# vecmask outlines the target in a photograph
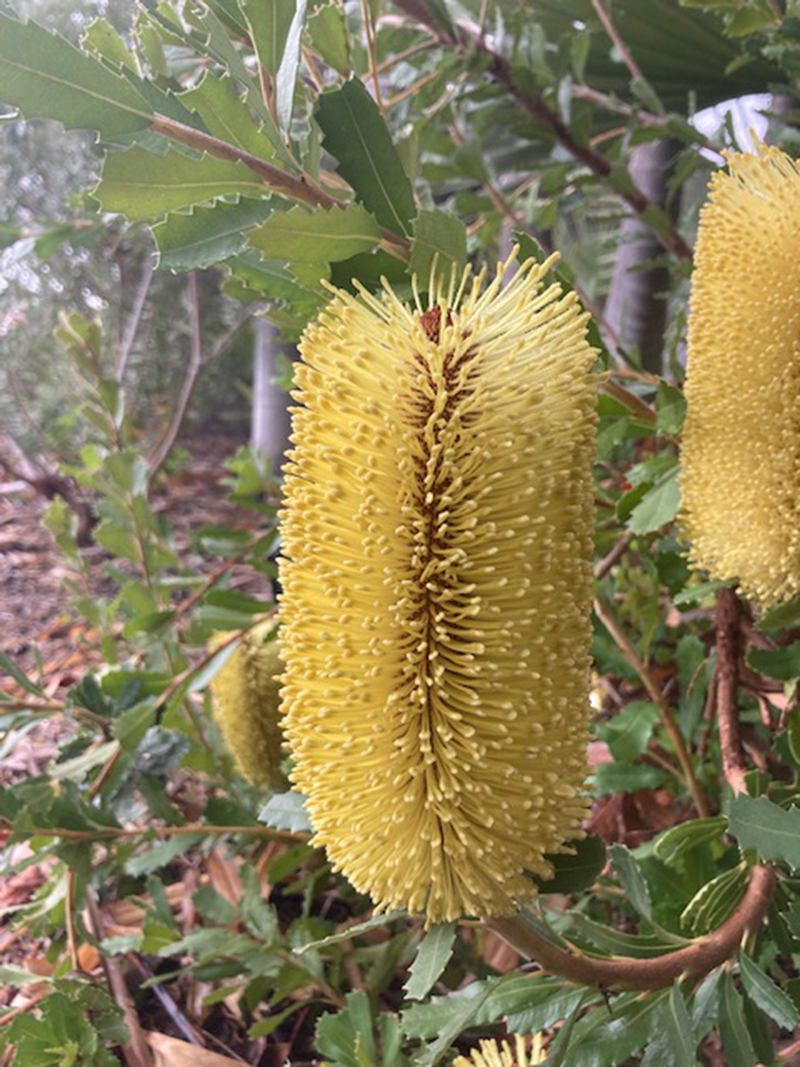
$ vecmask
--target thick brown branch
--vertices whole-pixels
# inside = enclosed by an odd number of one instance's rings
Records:
[[[595,174],[610,181],[621,198],[638,214],[642,215],[655,206],[642,192],[631,183],[622,188],[615,182],[612,164],[607,158],[590,147],[577,142],[569,128],[538,92],[523,89],[516,81],[508,61],[501,55],[490,48],[482,37],[463,25],[459,27],[459,39],[449,35],[436,21],[434,14],[422,0],[394,0],[395,6],[434,33],[442,45],[450,49],[464,47],[481,53],[488,62],[489,72],[493,79],[507,90],[532,117],[549,125],[560,144]],[[657,236],[667,250],[682,259],[692,259],[692,250],[671,223],[663,232],[657,230]]]
[[[522,955],[537,962],[545,970],[579,984],[607,989],[632,990],[652,990],[666,987],[682,976],[702,977],[732,957],[737,951],[745,935],[759,926],[765,916],[776,882],[776,876],[769,866],[754,867],[745,896],[731,916],[712,933],[696,940],[690,945],[659,957],[645,959],[624,957],[597,959],[572,953],[553,944],[520,916],[484,920],[486,926],[495,932]]]
[[[745,777],[747,770],[742,743],[739,718],[738,697],[739,670],[738,666],[740,631],[741,605],[735,591],[729,587],[720,590],[717,603],[717,712],[723,768],[723,772],[734,793],[746,793]]]

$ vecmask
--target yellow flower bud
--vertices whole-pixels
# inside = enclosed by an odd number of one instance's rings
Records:
[[[279,724],[280,678],[283,666],[279,657],[278,643],[273,634],[276,624],[274,619],[267,619],[244,634],[238,646],[211,682],[213,713],[227,747],[233,756],[240,772],[250,781],[266,788],[271,788],[283,780],[280,769],[282,736]],[[216,634],[211,643],[213,649],[230,634]]]
[[[536,894],[528,870],[547,878],[553,871],[543,854],[569,851],[585,809],[593,504],[591,469],[595,439],[595,354],[585,338],[587,317],[558,284],[542,284],[553,260],[540,265],[528,260],[503,288],[510,259],[486,287],[485,275],[435,284],[428,309],[402,303],[386,282],[383,297],[339,293],[303,336],[285,495],[280,644],[286,667],[283,690],[284,728],[296,763],[292,781],[306,794],[316,841],[357,889],[371,895],[377,907],[425,912],[429,924],[466,914],[502,915]]]
[[[800,460],[797,410],[800,388],[800,176],[796,163],[776,147],[760,147],[757,155],[729,154],[728,169],[712,176],[709,200],[702,211],[696,249],[689,323],[686,393],[688,408],[683,438],[681,487],[684,530],[691,542],[692,562],[718,580],[738,580],[743,593],[768,606],[800,593]]]
[[[453,1067],[534,1067],[547,1061],[542,1048],[542,1037],[539,1033],[534,1037],[531,1049],[527,1051],[525,1038],[517,1034],[514,1038],[513,1050],[508,1041],[499,1042],[492,1039],[482,1040],[478,1049],[472,1051],[469,1057],[458,1056],[453,1063]]]

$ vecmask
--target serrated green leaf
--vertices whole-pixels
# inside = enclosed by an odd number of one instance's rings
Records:
[[[24,691],[41,698],[45,695],[42,689],[29,680],[25,672],[20,669],[11,657],[0,651],[0,670],[5,671]],[[0,703],[0,711],[3,707]]]
[[[32,21],[22,22],[0,11],[0,101],[20,108],[26,118],[45,118],[58,120],[68,129],[91,129],[97,131],[102,139],[111,141],[145,129],[153,122],[153,114],[145,101],[129,80],[116,73],[94,56],[81,52],[61,36],[50,32]]]
[[[298,205],[288,211],[274,214],[261,226],[249,234],[248,243],[270,259],[314,263],[342,260],[371,249],[377,244],[380,234],[375,218],[360,205],[352,204],[344,208],[320,209],[310,211]]]
[[[103,211],[123,214],[131,221],[156,217],[224,196],[244,195],[262,196],[266,190],[255,174],[239,161],[231,162],[206,155],[195,159],[170,149],[164,156],[156,156],[137,147],[109,155],[104,165],[100,182],[92,193]]]
[[[800,641],[778,649],[770,649],[750,648],[747,653],[747,664],[754,670],[767,676],[783,681],[790,681],[800,677]]]
[[[765,860],[786,862],[795,869],[800,869],[800,811],[796,807],[786,811],[763,796],[757,800],[740,794],[731,803],[729,811],[729,833],[736,838],[741,848],[754,848]]]
[[[668,997],[659,1005],[653,1029],[654,1039],[649,1043],[642,1061],[641,1067],[694,1067],[696,1042],[693,1035],[692,1024],[683,996],[678,986],[674,984]]]
[[[291,832],[313,832],[306,806],[306,797],[292,789],[286,792],[273,794],[260,812],[258,817],[260,821],[278,830],[287,830]]]
[[[227,75],[218,79],[207,72],[197,86],[180,94],[177,98],[186,108],[197,113],[212,135],[262,159],[271,160],[275,157],[275,149],[269,137],[261,130],[244,100],[240,97],[234,79]]]
[[[435,258],[437,274],[440,278],[449,278],[452,269],[459,273],[463,270],[466,260],[466,231],[463,223],[453,215],[439,210],[424,210],[419,213],[413,224],[414,237],[409,272],[417,275],[420,284],[423,288],[427,287],[432,264]]]
[[[649,701],[631,701],[611,719],[605,722],[596,724],[595,733],[599,738],[607,743],[614,758],[624,762],[632,762],[646,750],[655,725],[659,718],[659,712],[656,706]]]
[[[658,530],[676,518],[680,504],[680,492],[677,477],[677,468],[675,468],[657,482],[633,510],[627,523],[628,529],[635,534],[647,534]]]
[[[175,271],[202,269],[226,261],[246,248],[248,231],[266,219],[274,209],[274,202],[270,199],[243,198],[231,203],[219,201],[209,208],[196,206],[190,214],[169,214],[165,221],[152,227],[159,255],[158,267]]]
[[[740,972],[745,991],[755,1004],[768,1015],[783,1029],[792,1030],[800,1024],[800,1012],[788,995],[758,966],[752,958],[743,953],[739,956]]]
[[[673,863],[690,850],[700,847],[720,838],[727,825],[727,820],[722,816],[687,821],[669,829],[656,840],[654,847],[655,854],[663,862],[667,864]]]
[[[637,911],[647,919],[652,919],[652,906],[648,887],[640,868],[631,852],[624,845],[614,844],[608,847],[608,855],[617,878],[624,889],[630,902]]]
[[[105,19],[96,18],[86,29],[81,38],[81,45],[83,50],[92,52],[119,68],[124,66],[137,73],[136,63],[121,37]]]
[[[351,71],[350,44],[349,35],[344,7],[337,0],[317,8],[307,19],[307,29],[314,48],[325,61],[341,75],[348,77]]]
[[[243,0],[242,9],[250,31],[252,41],[260,65],[272,78],[276,77],[282,61],[290,29],[295,12],[295,0]]]
[[[680,434],[686,410],[686,401],[682,391],[663,381],[660,381],[657,388],[656,406],[657,410],[657,432],[673,435]]]
[[[757,1060],[746,1025],[742,1000],[735,988],[731,975],[726,972],[723,977],[720,1001],[720,1033],[728,1067],[755,1067]]]
[[[384,914],[378,915],[321,939],[310,942],[293,950],[296,954],[301,955],[310,949],[317,949],[340,943],[365,932],[375,929],[379,929],[400,918],[407,918],[407,912],[399,910]]]
[[[400,234],[409,235],[415,211],[413,192],[389,132],[377,106],[360,80],[354,77],[339,90],[321,94],[315,116],[324,136],[323,145],[338,163],[338,171],[353,188],[357,198],[377,219],[379,223]]]
[[[403,988],[408,998],[414,1000],[424,999],[443,972],[452,955],[458,926],[454,922],[437,924],[427,930],[419,946],[407,980]]]

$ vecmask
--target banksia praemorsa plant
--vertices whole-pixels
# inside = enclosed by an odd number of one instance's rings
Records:
[[[528,871],[547,877],[553,869],[543,854],[568,851],[585,811],[593,490],[595,355],[585,338],[587,318],[572,295],[543,281],[553,262],[527,261],[503,290],[509,260],[485,289],[485,274],[434,284],[427,308],[402,303],[386,283],[382,298],[339,292],[303,336],[283,520],[281,643],[286,669],[283,691],[284,727],[294,758],[293,782],[306,794],[317,841],[358,890],[371,894],[376,907],[425,911],[429,924],[462,915],[503,915],[536,892]]]
[[[800,425],[797,414],[800,389],[800,174],[797,165],[780,150],[761,146],[757,155],[729,154],[727,171],[713,175],[709,199],[701,214],[692,284],[686,390],[688,409],[683,439],[681,488],[684,529],[692,544],[692,561],[719,580],[737,579],[743,593],[768,606],[800,593]]]
[[[235,650],[215,676],[211,684],[213,714],[226,744],[242,774],[250,781],[266,788],[274,787],[285,780],[280,769],[282,736],[279,724],[280,678],[283,668],[274,632],[276,624],[274,619],[267,619],[246,632]],[[218,634],[212,642],[212,647],[218,645],[228,634]]]
[[[473,1051],[469,1057],[457,1057],[452,1067],[534,1067],[545,1062],[545,1056],[543,1052],[541,1035],[536,1035],[531,1049],[527,1051],[525,1039],[519,1035],[515,1035],[513,1049],[507,1041],[500,1043],[493,1039],[481,1041],[479,1049]]]

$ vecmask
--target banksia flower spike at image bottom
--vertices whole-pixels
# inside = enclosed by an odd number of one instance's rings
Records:
[[[543,854],[569,851],[585,811],[593,506],[595,353],[586,341],[587,318],[572,295],[543,281],[553,263],[525,262],[503,289],[510,259],[487,286],[484,276],[434,284],[428,304],[404,305],[387,285],[380,299],[359,288],[359,298],[340,291],[303,337],[283,521],[281,653],[286,663],[282,722],[296,763],[292,781],[306,794],[316,842],[358,890],[370,894],[377,907],[425,912],[429,923],[470,915],[505,915],[536,892],[526,870],[546,877],[553,871]]]
[[[767,606],[793,597],[800,592],[800,306],[800,173],[796,163],[777,148],[760,146],[757,154],[729,154],[727,170],[713,174],[709,199],[702,212],[696,249],[689,323],[686,393],[687,415],[683,437],[681,489],[684,529],[692,545],[692,560],[716,579],[739,581],[742,592]]]

